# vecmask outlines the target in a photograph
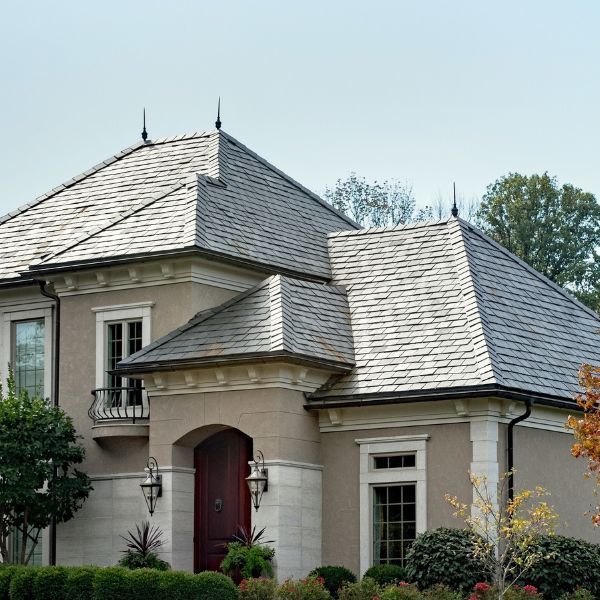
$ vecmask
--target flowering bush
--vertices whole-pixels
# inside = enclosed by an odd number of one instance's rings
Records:
[[[352,571],[342,566],[322,566],[314,569],[309,573],[309,577],[318,577],[323,578],[325,588],[329,591],[333,598],[337,598],[339,589],[346,583],[356,582],[356,577]]]
[[[297,581],[291,580],[287,580],[277,588],[275,599],[279,600],[331,600],[331,596],[324,585],[324,579],[321,577],[310,577]]]
[[[379,598],[381,591],[379,584],[372,578],[365,576],[359,583],[347,583],[338,591],[338,600],[372,600],[375,598]]]
[[[474,587],[473,591],[469,597],[469,600],[496,600],[499,598],[506,600],[542,600],[542,596],[536,587],[531,585],[527,585],[522,587],[515,585],[505,590],[502,596],[496,587],[483,582],[479,582]]]
[[[239,584],[240,598],[242,600],[272,600],[275,598],[276,586],[275,580],[262,577],[258,578],[243,579]]]
[[[399,582],[398,584],[386,587],[379,596],[373,600],[422,600],[423,596],[419,591],[416,586],[405,582]]]
[[[426,600],[462,600],[463,598],[462,593],[452,590],[449,586],[439,584],[427,590],[423,594],[423,598]]]

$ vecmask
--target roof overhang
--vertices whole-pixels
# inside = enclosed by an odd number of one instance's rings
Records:
[[[568,410],[582,411],[574,400],[569,400],[563,396],[557,396],[513,388],[495,384],[486,384],[477,386],[451,387],[404,391],[395,393],[382,393],[360,394],[341,396],[328,396],[318,392],[307,396],[306,409],[325,409],[377,405],[423,402],[428,402],[436,400],[459,400],[477,398],[493,397],[522,402],[531,402],[535,404]]]

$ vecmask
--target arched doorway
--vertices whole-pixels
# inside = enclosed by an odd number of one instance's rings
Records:
[[[224,545],[237,530],[239,526],[250,527],[251,519],[251,506],[249,492],[245,480],[249,472],[248,462],[252,456],[252,439],[235,429],[226,429],[211,436],[195,448],[194,456],[195,472],[195,499],[194,568],[196,572],[206,570],[219,570],[219,566],[225,555],[226,550]]]

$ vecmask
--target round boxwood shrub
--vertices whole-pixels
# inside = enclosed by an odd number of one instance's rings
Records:
[[[490,577],[481,561],[473,556],[475,535],[463,529],[440,528],[420,534],[411,546],[406,558],[406,569],[409,580],[414,583],[421,589],[426,589],[438,584],[443,584],[464,592],[470,591],[477,582],[489,581]]]
[[[545,557],[533,565],[523,576],[523,583],[531,584],[537,587],[546,599],[553,600],[573,591],[580,587],[588,590],[597,597],[600,597],[600,546],[582,540],[556,535],[551,536],[540,536],[536,544],[537,550],[542,552]]]
[[[68,569],[65,584],[65,591],[64,600],[93,600],[93,583],[98,567],[87,566],[85,567],[76,567]]]
[[[161,571],[153,569],[138,569],[133,571],[129,574],[130,588],[131,593],[130,596],[131,600],[141,600],[156,599],[160,597],[160,587]]]
[[[379,564],[371,567],[364,573],[363,577],[372,579],[381,585],[386,585],[403,581],[407,581],[408,577],[405,569],[399,565],[391,564]]]
[[[9,593],[10,600],[35,600],[33,593],[33,584],[38,568],[36,567],[24,567],[18,569],[13,573],[10,584]]]
[[[167,571],[160,574],[160,593],[158,597],[163,598],[167,598],[170,600],[188,600],[193,597],[194,576],[185,572],[177,571]]]
[[[324,586],[334,598],[338,598],[338,591],[346,583],[353,583],[357,581],[357,579],[354,573],[345,567],[341,566],[323,566],[313,569],[309,574],[309,576],[324,578]]]
[[[94,578],[93,585],[94,591],[93,600],[131,600],[130,575],[132,571],[119,567],[107,567],[98,569]]]
[[[65,594],[65,584],[67,577],[67,570],[59,566],[47,566],[38,568],[33,581],[33,597],[37,600],[64,600]]]
[[[240,597],[238,589],[230,577],[217,572],[205,571],[193,576],[193,585],[192,583],[193,594],[189,599],[200,600],[236,600]]]

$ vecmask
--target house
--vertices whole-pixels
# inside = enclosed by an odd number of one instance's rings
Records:
[[[4,378],[11,362],[20,388],[54,397],[72,417],[86,447],[86,468],[95,489],[75,519],[56,528],[56,561],[60,564],[114,564],[122,547],[121,535],[149,516],[140,485],[149,456],[156,458],[163,485],[152,518],[166,534],[164,556],[176,569],[217,569],[225,542],[240,524],[265,526],[275,548],[278,577],[301,576],[319,564],[343,564],[360,574],[374,562],[400,563],[416,533],[440,526],[458,526],[442,496],[447,492],[471,499],[469,469],[497,482],[511,454],[516,468],[515,487],[545,485],[561,518],[561,533],[598,541],[586,514],[593,498],[591,483],[583,480],[584,464],[570,457],[571,436],[564,428],[566,416],[576,410],[577,371],[581,362],[600,362],[597,315],[459,217],[408,226],[364,230],[220,129],[210,132],[139,142],[0,220],[0,367]],[[255,456],[262,454],[269,484],[255,511],[245,481]],[[515,426],[512,452],[506,447],[509,424],[530,406],[532,414]],[[52,535],[44,531],[43,561],[53,558]]]

